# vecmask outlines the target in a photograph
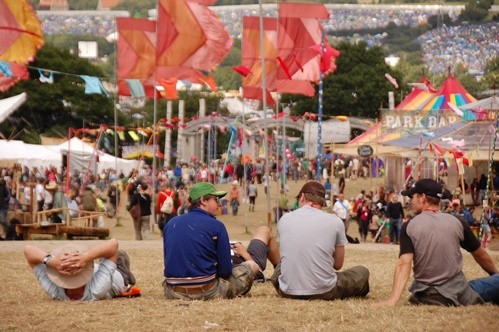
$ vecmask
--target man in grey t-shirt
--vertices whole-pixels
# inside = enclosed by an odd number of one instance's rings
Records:
[[[281,254],[281,262],[276,268],[271,280],[279,294],[284,297],[302,299],[319,299],[330,300],[366,296],[369,291],[369,270],[362,266],[357,266],[338,273],[344,264],[346,238],[344,226],[342,220],[335,215],[324,212],[322,208],[326,205],[324,186],[317,181],[310,181],[303,186],[297,197],[300,207],[296,210],[282,216],[278,223],[278,229]]]
[[[414,273],[414,281],[410,288],[412,295],[408,301],[413,304],[425,304],[451,306],[456,305],[470,305],[488,302],[499,304],[499,272],[491,258],[473,234],[466,222],[446,213],[442,213],[439,207],[441,199],[450,197],[450,193],[443,188],[441,184],[431,179],[420,179],[412,187],[402,192],[402,195],[411,197],[411,208],[416,216],[408,222],[403,224],[400,237],[400,251],[398,263],[395,270],[393,286],[390,296],[386,301],[379,302],[374,306],[393,306],[397,303],[403,292],[411,273],[411,266]],[[460,248],[470,252],[475,260],[489,276],[468,282],[462,272],[463,264],[463,259]]]

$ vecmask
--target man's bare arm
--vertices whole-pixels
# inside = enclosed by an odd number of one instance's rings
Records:
[[[472,252],[471,253],[476,262],[480,265],[482,269],[490,275],[495,274],[499,272],[490,256],[482,246],[481,245],[478,249]]]
[[[341,269],[344,263],[345,255],[345,247],[343,246],[335,246],[335,251],[333,255],[334,261],[334,269],[337,270]]]
[[[404,291],[412,269],[413,255],[412,253],[407,253],[400,256],[394,274],[394,279],[391,293],[389,299],[384,301],[379,302],[374,304],[374,306],[378,307],[393,306],[397,303],[401,296]]]

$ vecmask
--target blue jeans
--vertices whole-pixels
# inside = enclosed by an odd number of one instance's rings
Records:
[[[477,293],[479,294],[482,299],[486,302],[491,302],[499,306],[499,273],[496,274],[486,277],[473,280],[469,282],[470,287]]]
[[[4,233],[7,234],[7,229],[9,225],[9,223],[7,219],[7,216],[8,210],[0,210],[0,221],[1,227],[5,228],[4,229]]]
[[[400,218],[395,219],[391,218],[390,219],[390,232],[389,236],[390,238],[390,242],[393,243],[398,242],[399,238],[399,232],[401,220]]]

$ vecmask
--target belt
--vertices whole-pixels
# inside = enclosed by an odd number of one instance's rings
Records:
[[[168,285],[171,289],[174,292],[188,295],[191,294],[199,294],[204,293],[211,289],[217,285],[217,279],[215,279],[205,284],[195,285]]]

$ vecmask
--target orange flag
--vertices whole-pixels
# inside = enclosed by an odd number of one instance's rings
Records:
[[[34,60],[37,50],[43,46],[44,42],[41,23],[32,8],[26,0],[0,0],[0,60],[24,64]]]
[[[206,76],[199,79],[208,86],[213,92],[217,92],[218,90],[216,84],[215,78],[212,76]]]
[[[176,88],[177,82],[178,81],[175,77],[170,79],[159,79],[158,81],[160,84],[164,89],[165,90],[161,93],[164,98],[168,100],[173,100],[178,98],[178,93]]]

